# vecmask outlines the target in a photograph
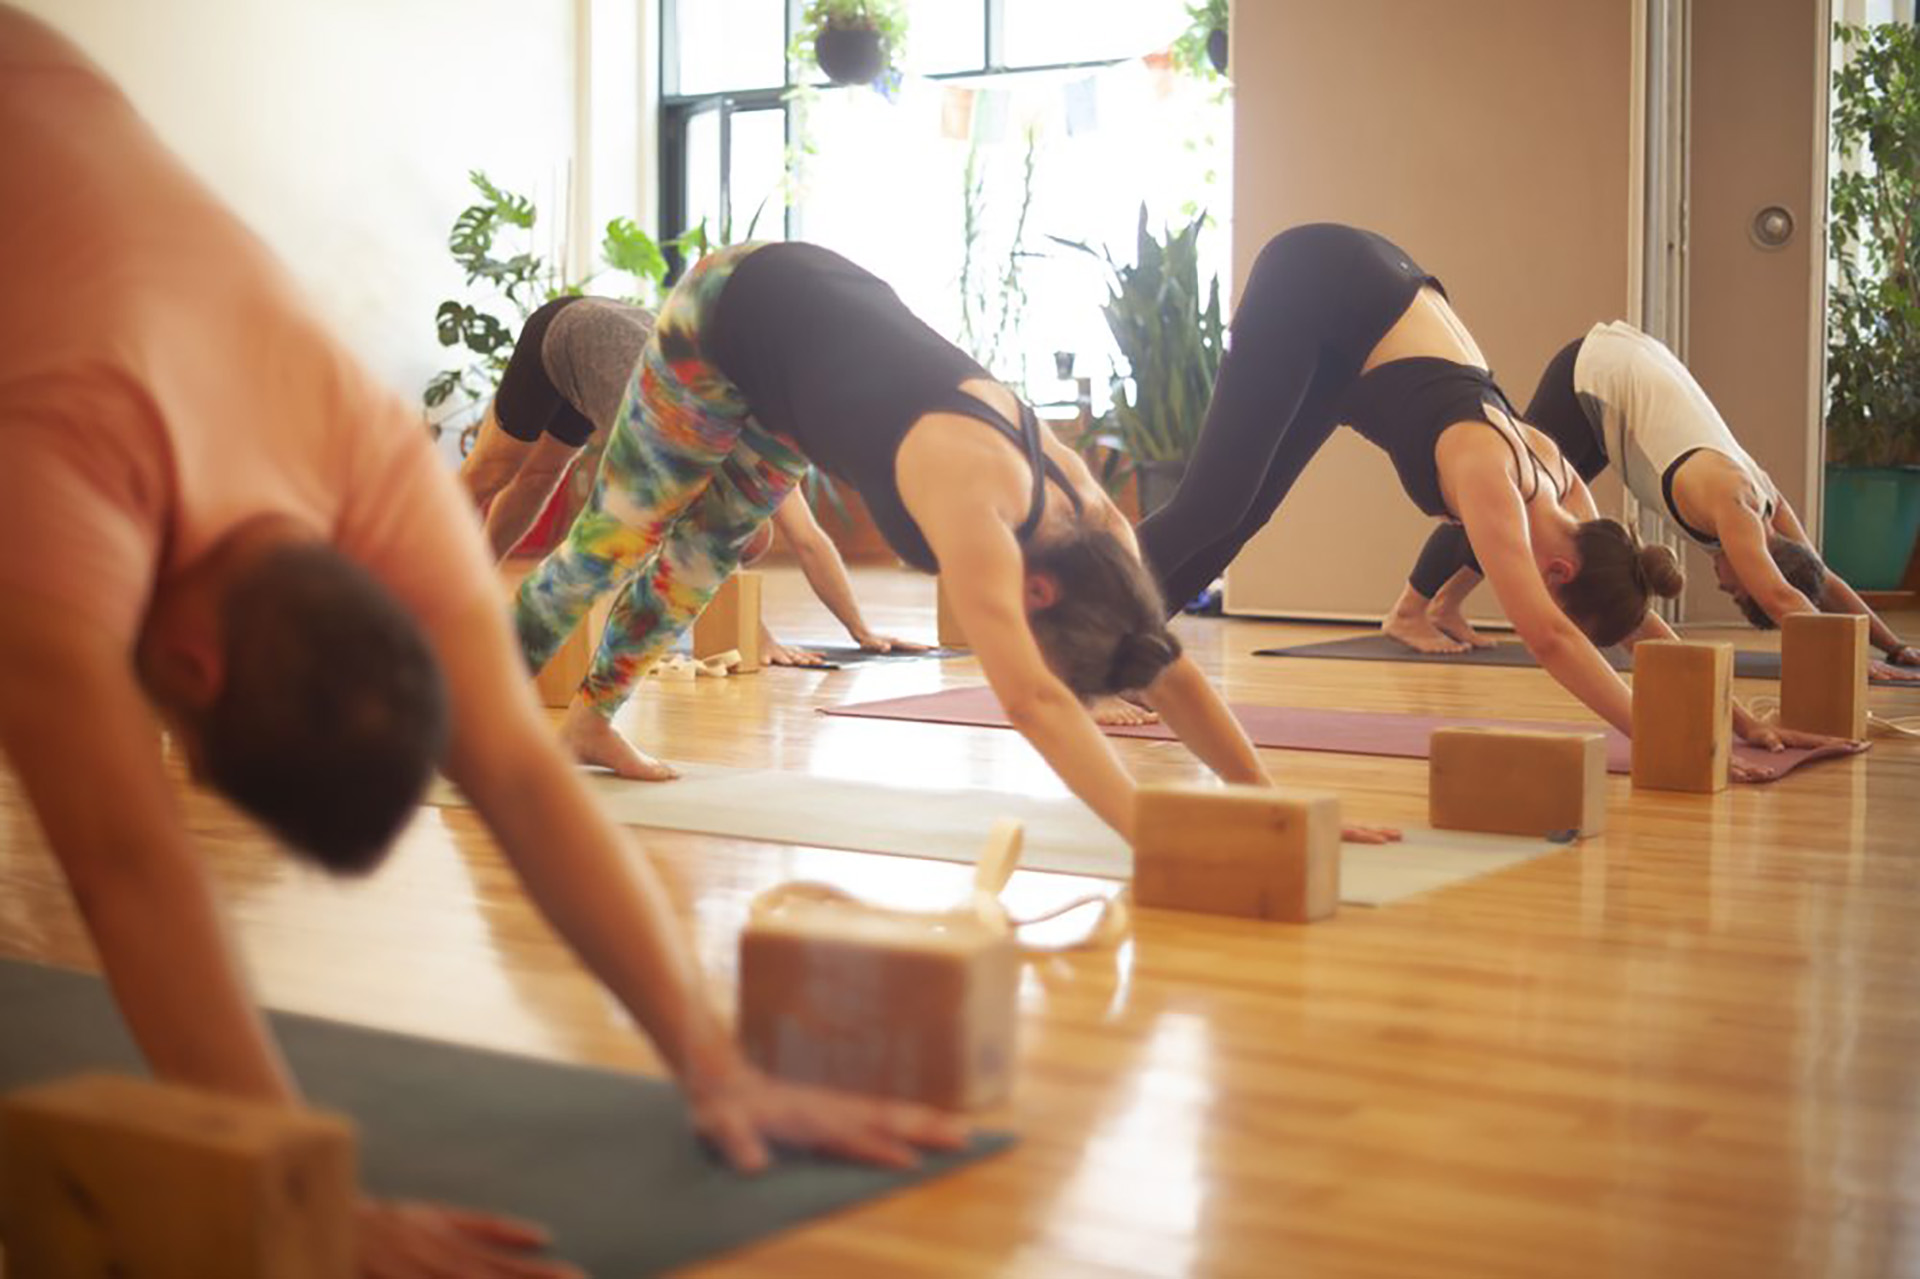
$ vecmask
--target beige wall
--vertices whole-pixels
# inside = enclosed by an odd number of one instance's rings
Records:
[[[123,0],[24,0],[23,6],[64,30],[112,73],[171,145],[282,255],[342,336],[385,378],[412,397],[445,358],[433,335],[433,309],[462,286],[445,250],[447,228],[468,197],[467,169],[485,168],[499,181],[534,193],[557,233],[575,137],[574,0]]]
[[[1231,45],[1235,68],[1234,271],[1238,282],[1270,235],[1299,222],[1338,219],[1386,233],[1443,280],[1511,396],[1523,407],[1547,358],[1596,320],[1627,315],[1630,268],[1630,174],[1634,49],[1630,0],[1238,0]],[[1267,530],[1246,549],[1228,576],[1228,604],[1233,611],[1376,617],[1392,602],[1431,523],[1407,502],[1383,454],[1344,430],[1308,471]]]
[[[1688,364],[1742,442],[1812,527],[1821,473],[1822,372],[1819,310],[1824,289],[1826,12],[1824,0],[1693,0]],[[1706,556],[1689,549],[1686,620],[1708,620],[1736,615],[1715,589]],[[1799,227],[1786,249],[1759,248],[1748,233],[1756,212],[1771,204],[1789,209]]]

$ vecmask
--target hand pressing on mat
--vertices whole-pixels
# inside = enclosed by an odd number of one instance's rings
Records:
[[[357,1212],[357,1272],[361,1279],[434,1279],[455,1274],[467,1279],[585,1279],[584,1272],[568,1264],[532,1255],[548,1246],[547,1232],[529,1223],[431,1204],[365,1200]]]
[[[1920,683],[1920,653],[1910,646],[1899,650],[1886,660],[1874,660],[1869,663],[1869,676],[1873,679],[1905,683]]]
[[[871,652],[912,654],[931,651],[933,645],[879,634],[862,628],[849,633],[861,649]]]
[[[1346,825],[1342,826],[1342,841],[1374,845],[1401,841],[1404,835],[1399,828],[1379,826]]]
[[[966,1125],[953,1117],[923,1105],[868,1097],[776,1080],[743,1063],[733,1066],[719,1084],[688,1080],[685,1085],[696,1126],[738,1172],[758,1173],[771,1164],[770,1145],[791,1146],[885,1167],[908,1168],[919,1164],[919,1149],[952,1150],[963,1148],[969,1136]]]
[[[826,664],[826,658],[822,653],[797,647],[789,647],[779,642],[763,623],[761,630],[761,647],[766,663],[773,666],[794,667],[819,667]]]

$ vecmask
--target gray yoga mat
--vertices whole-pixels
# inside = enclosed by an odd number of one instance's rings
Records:
[[[668,783],[632,782],[597,773],[588,780],[606,812],[618,823],[786,844],[798,844],[973,863],[998,817],[1018,817],[1025,827],[1021,867],[1118,879],[1131,878],[1132,860],[1128,845],[1076,799],[1025,796],[980,790],[903,787],[789,772],[681,764],[682,778]],[[1402,843],[1382,845],[1343,844],[1340,901],[1351,906],[1380,906],[1530,860],[1562,847],[1545,840],[1409,828]],[[428,804],[462,805],[466,802],[455,787],[440,781],[428,792]]]
[[[446,1202],[533,1219],[552,1231],[555,1252],[600,1279],[650,1275],[716,1255],[827,1213],[941,1175],[1009,1145],[1006,1134],[981,1134],[967,1153],[930,1157],[917,1171],[901,1174],[786,1153],[768,1174],[748,1178],[729,1172],[696,1136],[675,1088],[662,1081],[481,1051],[288,1014],[272,1015],[273,1027],[313,1105],[349,1115],[360,1125],[362,1185],[377,1195]],[[0,963],[0,1092],[95,1068],[146,1073],[102,982],[91,976],[14,961]]]
[[[787,667],[765,666],[770,670],[833,670],[856,665],[896,663],[924,659],[943,659],[968,655],[966,649],[936,648],[921,652],[878,652],[843,643],[819,643],[804,639],[781,639],[788,647],[808,650],[822,655],[826,660],[820,665]],[[683,637],[674,650],[685,654],[691,652],[691,637]]]
[[[1458,654],[1430,654],[1417,652],[1383,634],[1375,633],[1351,638],[1256,650],[1254,655],[1355,660],[1514,667],[1534,667],[1538,665],[1521,643],[1508,641]],[[1779,680],[1782,667],[1778,651],[1735,651],[1735,675],[1740,678]],[[1601,651],[1616,671],[1631,671],[1631,655],[1616,646]],[[1872,683],[1900,687],[1900,682],[1874,679]]]

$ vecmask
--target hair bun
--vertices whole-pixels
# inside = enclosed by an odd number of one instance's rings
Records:
[[[1138,632],[1123,634],[1114,646],[1109,672],[1109,686],[1115,690],[1124,691],[1144,688],[1169,664],[1180,656],[1182,649],[1178,639],[1169,631],[1163,629],[1158,631]]]
[[[1684,588],[1685,578],[1677,558],[1671,549],[1662,545],[1644,545],[1638,552],[1639,567],[1650,591],[1659,596],[1669,598],[1678,596]]]

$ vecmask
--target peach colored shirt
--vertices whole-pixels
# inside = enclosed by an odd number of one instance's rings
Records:
[[[419,416],[360,367],[312,314],[273,255],[163,145],[104,74],[62,36],[0,5],[0,586],[22,589],[75,608],[131,643],[156,581],[193,563],[234,526],[264,513],[295,515],[380,579],[422,620],[497,595],[473,514],[434,455]]]

